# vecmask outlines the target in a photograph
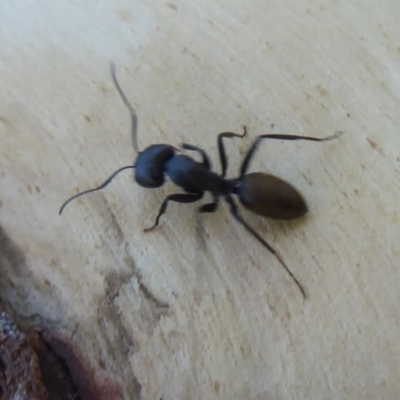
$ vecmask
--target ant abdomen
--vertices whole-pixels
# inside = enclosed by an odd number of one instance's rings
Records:
[[[279,178],[269,174],[261,173],[251,173],[244,176],[238,187],[235,191],[241,202],[246,208],[255,213],[268,218],[282,220],[288,220],[298,218],[307,213],[308,209],[306,202],[297,189],[288,183]]]

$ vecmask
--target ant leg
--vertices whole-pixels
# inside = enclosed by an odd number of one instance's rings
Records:
[[[199,152],[202,155],[203,161],[202,163],[205,168],[209,170],[211,169],[211,164],[210,160],[208,156],[204,150],[196,146],[191,145],[189,144],[183,143],[182,146],[183,149],[195,151]]]
[[[219,200],[219,198],[215,196],[214,197],[214,201],[210,203],[205,204],[198,209],[198,212],[203,213],[211,213],[216,211],[218,206]]]
[[[203,193],[199,193],[197,194],[173,194],[166,197],[163,202],[161,206],[155,222],[153,226],[144,229],[144,232],[148,232],[152,230],[159,224],[159,220],[160,218],[165,212],[169,201],[172,201],[180,203],[190,203],[195,202],[199,200],[203,197]]]
[[[266,248],[275,256],[296,284],[301,292],[304,299],[306,298],[306,294],[304,288],[298,280],[286,265],[283,260],[273,247],[270,246],[242,217],[239,212],[236,204],[231,196],[226,196],[225,199],[230,206],[231,213],[236,220],[243,225],[246,230],[252,235]]]
[[[243,134],[239,134],[228,132],[224,132],[219,134],[218,137],[218,148],[220,159],[222,171],[221,170],[221,175],[223,178],[226,174],[227,164],[227,159],[225,150],[223,142],[223,138],[242,137],[244,137],[247,133],[247,131],[246,126],[243,126]]]
[[[242,163],[240,171],[240,175],[239,180],[245,175],[248,168],[251,160],[259,144],[262,139],[267,139],[294,140],[304,140],[321,142],[331,140],[336,138],[340,136],[344,132],[338,131],[335,134],[322,138],[311,137],[307,136],[302,136],[282,134],[271,134],[261,135],[257,137],[248,151]]]
[[[218,206],[218,201],[211,203],[209,203],[205,204],[198,209],[198,212],[203,213],[211,213],[216,211]]]

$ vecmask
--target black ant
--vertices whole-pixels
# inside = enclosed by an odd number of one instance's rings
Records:
[[[205,192],[210,192],[214,201],[201,206],[198,211],[202,213],[210,213],[216,211],[221,197],[228,203],[232,216],[254,237],[275,256],[298,286],[304,298],[306,298],[305,290],[277,252],[244,220],[239,211],[233,195],[237,195],[241,203],[252,212],[264,217],[282,220],[289,220],[303,216],[308,210],[306,203],[299,191],[290,184],[272,175],[258,172],[247,174],[250,162],[258,146],[263,139],[298,140],[304,140],[320,142],[331,140],[338,137],[341,132],[322,138],[281,134],[271,134],[261,135],[256,138],[243,160],[238,178],[232,179],[226,179],[227,159],[223,142],[223,138],[244,137],[247,132],[245,126],[243,134],[227,132],[220,133],[217,138],[218,148],[222,170],[220,175],[211,170],[211,163],[207,154],[201,148],[188,144],[182,144],[182,148],[200,153],[202,161],[198,162],[186,155],[176,153],[176,148],[167,144],[158,144],[152,145],[142,151],[138,151],[137,136],[137,115],[120,87],[116,77],[115,66],[111,63],[111,75],[114,83],[125,105],[129,110],[131,118],[131,129],[133,146],[138,155],[135,164],[118,169],[101,186],[77,194],[68,199],[62,206],[59,212],[61,214],[66,205],[75,198],[102,189],[108,185],[117,174],[126,169],[135,169],[135,178],[137,183],[146,188],[159,188],[165,183],[165,174],[178,186],[182,188],[186,193],[168,195],[162,203],[154,224],[143,231],[147,232],[153,230],[159,223],[160,218],[165,212],[169,201],[181,203],[194,203],[203,198]]]

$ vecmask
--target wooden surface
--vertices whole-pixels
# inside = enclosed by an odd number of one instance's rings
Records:
[[[16,0],[0,2],[0,223],[1,299],[24,320],[44,327],[65,341],[102,391],[98,398],[171,400],[188,399],[396,399],[400,397],[400,275],[399,271],[400,125],[400,3],[394,0],[340,1],[172,1],[104,1],[69,2]],[[267,221],[244,212],[249,222],[277,249],[304,286],[309,297],[305,302],[279,263],[236,223],[224,204],[216,214],[196,217],[194,205],[171,205],[156,232],[143,234],[143,228],[152,224],[164,196],[177,190],[171,183],[159,190],[145,190],[134,183],[129,172],[115,180],[107,189],[70,204],[61,217],[57,213],[62,201],[76,192],[101,183],[111,172],[135,159],[130,137],[129,116],[110,80],[109,61],[115,61],[120,82],[139,114],[139,148],[155,143],[191,143],[207,150],[219,171],[215,136],[222,131],[238,131],[246,124],[250,135],[228,142],[229,176],[235,175],[242,156],[256,135],[277,132],[323,137],[339,130],[346,132],[339,140],[325,143],[264,142],[254,160],[251,170],[268,171],[293,183],[306,197],[311,211],[306,218],[290,223]]]

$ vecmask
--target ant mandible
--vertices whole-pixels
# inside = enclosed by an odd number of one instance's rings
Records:
[[[60,215],[67,204],[78,197],[102,189],[108,185],[117,174],[124,170],[135,169],[135,179],[138,184],[146,188],[157,188],[165,184],[165,174],[178,186],[182,188],[186,193],[168,195],[162,203],[154,224],[143,231],[148,232],[152,230],[159,224],[160,217],[165,213],[169,201],[181,203],[194,203],[203,198],[205,192],[210,192],[213,198],[213,202],[203,205],[197,210],[201,213],[210,213],[216,211],[221,197],[228,203],[232,216],[255,238],[274,255],[297,285],[305,300],[306,296],[304,288],[285,263],[276,250],[263,239],[243,218],[239,211],[233,195],[237,196],[244,207],[256,214],[269,218],[281,220],[289,220],[303,216],[308,210],[306,203],[299,191],[290,184],[273,175],[257,172],[247,174],[248,168],[256,150],[263,139],[302,140],[321,142],[331,140],[338,137],[342,132],[337,132],[333,135],[322,138],[281,134],[267,134],[258,136],[255,140],[245,156],[241,165],[239,177],[232,179],[226,179],[227,161],[223,138],[244,137],[247,132],[245,126],[243,134],[228,132],[220,133],[217,138],[218,148],[222,171],[218,174],[212,171],[210,159],[203,149],[186,143],[182,144],[182,148],[200,153],[203,161],[199,162],[184,154],[176,154],[176,148],[167,144],[157,144],[149,146],[144,151],[139,151],[137,140],[137,115],[120,86],[116,77],[115,64],[111,63],[111,75],[117,90],[130,114],[131,120],[131,131],[133,147],[138,154],[135,164],[123,167],[114,172],[103,184],[96,188],[87,190],[70,197],[60,208]]]

